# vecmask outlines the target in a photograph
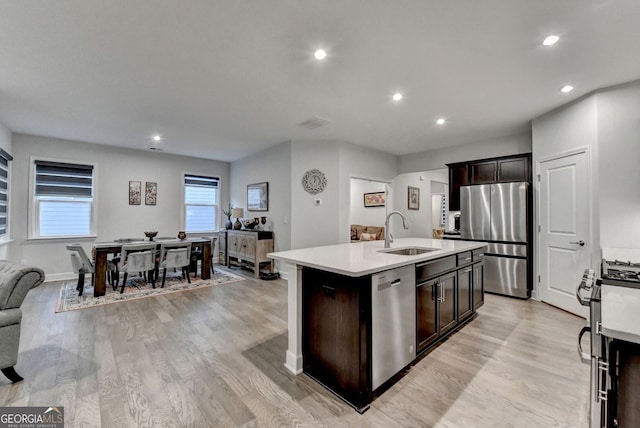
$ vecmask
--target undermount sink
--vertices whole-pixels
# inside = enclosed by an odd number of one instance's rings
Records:
[[[380,252],[398,255],[403,255],[410,256],[422,254],[439,250],[435,248],[417,247],[405,247],[403,248],[395,248],[380,250],[378,251]]]

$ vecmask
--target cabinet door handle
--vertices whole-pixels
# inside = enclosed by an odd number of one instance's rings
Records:
[[[469,257],[462,259],[463,262],[467,262],[472,260],[472,258],[470,257]]]
[[[474,269],[470,268],[467,268],[463,270],[463,273],[468,273],[472,271]]]
[[[445,302],[445,287],[440,282],[441,299],[440,301],[443,303]]]

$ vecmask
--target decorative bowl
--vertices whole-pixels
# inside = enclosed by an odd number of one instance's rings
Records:
[[[249,220],[243,220],[243,224],[244,228],[249,229],[254,229],[255,227],[258,223],[253,219]]]
[[[148,237],[150,241],[153,241],[153,238],[158,235],[158,231],[145,231],[144,233],[146,237]]]

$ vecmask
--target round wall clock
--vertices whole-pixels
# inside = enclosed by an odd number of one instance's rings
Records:
[[[320,170],[316,169],[312,169],[305,173],[302,179],[302,183],[304,190],[313,195],[320,193],[323,191],[327,184],[326,176]]]

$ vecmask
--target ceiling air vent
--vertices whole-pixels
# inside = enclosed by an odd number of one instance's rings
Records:
[[[317,128],[321,127],[330,123],[330,121],[326,119],[319,117],[316,116],[309,119],[298,124],[298,126],[306,128],[310,130],[313,130]]]

